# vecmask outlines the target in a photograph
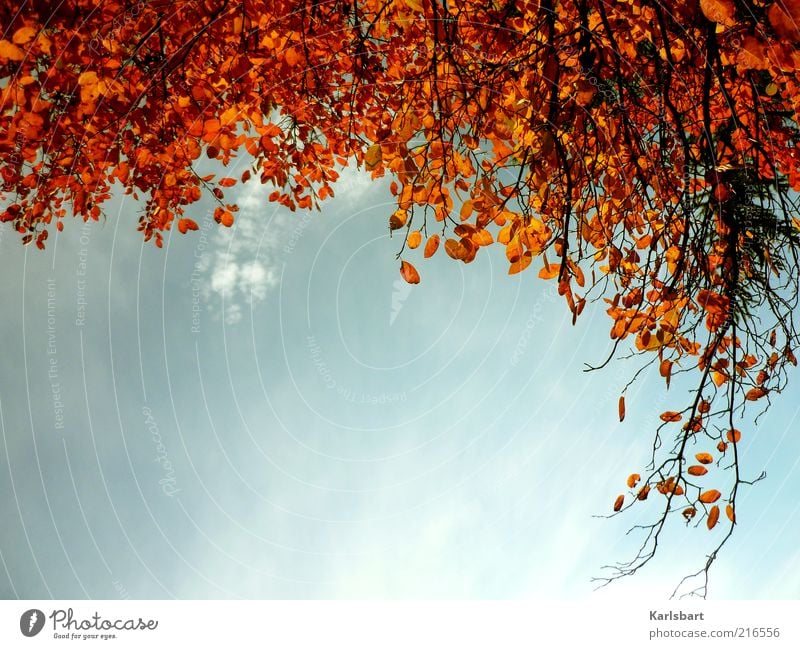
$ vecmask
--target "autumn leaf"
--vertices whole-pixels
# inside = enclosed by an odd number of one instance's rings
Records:
[[[736,24],[735,16],[736,10],[733,0],[700,0],[700,6],[703,13],[710,21],[718,23],[730,27]]]
[[[704,453],[697,453],[695,456],[696,460],[702,464],[709,464],[713,462],[713,457],[711,454],[703,452]]]
[[[701,493],[698,499],[701,503],[710,504],[715,502],[721,497],[721,493],[717,490],[712,489]]]
[[[440,236],[435,234],[430,237],[426,243],[424,250],[424,257],[429,258],[434,255],[439,246],[440,240]]]
[[[382,164],[382,152],[380,144],[374,144],[369,147],[365,155],[365,167],[369,172],[376,169]]]
[[[619,495],[616,499],[613,507],[613,511],[616,512],[620,511],[624,503],[624,495]]]
[[[181,234],[185,234],[187,231],[192,230],[196,231],[200,228],[197,223],[193,220],[189,218],[181,218],[178,222],[178,228]]]
[[[401,209],[396,211],[390,216],[389,223],[389,227],[391,231],[397,230],[403,227],[407,220],[408,216],[406,211]]]
[[[13,43],[7,40],[0,40],[0,63],[4,64],[10,61],[22,61],[25,57],[25,52]]]
[[[450,238],[445,240],[445,250],[452,259],[463,260],[466,256],[467,252],[463,244],[459,240]]]
[[[405,261],[401,261],[400,274],[406,282],[410,284],[418,284],[420,281],[420,277],[417,271],[413,265]]]
[[[625,411],[625,400],[624,396],[620,396],[618,403],[618,411],[620,423],[624,420],[626,412]]]
[[[665,411],[660,415],[660,419],[665,422],[677,422],[681,420],[683,416],[679,413],[674,411]]]
[[[641,478],[640,474],[636,473],[632,473],[634,474],[629,475],[626,482],[629,488],[634,488],[638,483]]]
[[[416,230],[409,233],[407,239],[407,243],[410,249],[416,249],[420,245],[421,241],[421,231]]]
[[[718,506],[714,505],[710,510],[707,517],[707,527],[709,530],[713,529],[719,519],[720,511]]]
[[[688,467],[687,472],[688,473],[693,476],[700,476],[705,475],[708,471],[704,466],[698,465],[693,465]]]
[[[34,27],[26,26],[28,27],[23,27],[15,31],[12,38],[13,43],[17,45],[23,45],[27,43],[31,40],[36,36],[37,31]]]
[[[733,506],[729,503],[726,507],[726,515],[731,522],[735,524],[735,515]]]
[[[214,213],[214,218],[216,222],[226,227],[231,227],[234,222],[234,218],[231,212],[227,210],[217,207]]]
[[[746,392],[745,399],[749,401],[754,401],[760,399],[768,393],[768,390],[762,387],[755,387]]]

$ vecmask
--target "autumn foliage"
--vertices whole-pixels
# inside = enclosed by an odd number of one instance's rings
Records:
[[[662,413],[648,470],[627,483],[633,498],[616,497],[614,512],[641,505],[656,492],[663,499],[637,557],[617,569],[627,575],[650,559],[668,518],[718,526],[719,503],[725,502],[731,533],[736,490],[748,480],[740,474],[738,416],[747,402],[765,403],[785,385],[787,364],[795,365],[799,222],[795,192],[800,190],[800,1],[680,0],[571,1],[369,0],[318,2],[180,0],[144,2],[66,0],[61,2],[2,3],[0,146],[3,203],[0,215],[23,239],[43,247],[51,229],[71,217],[98,219],[114,185],[144,201],[137,227],[160,247],[164,231],[174,227],[184,234],[198,228],[190,208],[206,192],[216,197],[216,222],[231,227],[237,210],[225,191],[244,181],[272,185],[271,200],[292,208],[312,208],[333,194],[339,169],[356,163],[374,177],[389,176],[397,204],[388,227],[402,238],[401,276],[419,283],[424,259],[439,253],[469,264],[484,247],[502,247],[511,274],[527,270],[556,284],[575,320],[589,302],[602,302],[611,318],[610,337],[656,365],[667,386],[676,373],[694,372],[698,382],[686,406]],[[228,164],[245,155],[248,169],[231,177],[200,176],[194,169],[203,156]]]

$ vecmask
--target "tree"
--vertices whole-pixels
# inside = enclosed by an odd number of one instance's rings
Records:
[[[611,3],[589,0],[375,0],[286,2],[281,0],[106,1],[2,2],[0,150],[4,207],[0,217],[38,247],[70,216],[97,220],[114,184],[146,202],[137,227],[159,247],[166,229],[197,230],[188,210],[207,190],[219,201],[214,218],[224,226],[232,225],[236,211],[224,189],[256,179],[274,186],[270,199],[293,209],[317,207],[329,195],[340,167],[358,163],[375,178],[389,175],[397,206],[388,226],[402,235],[401,274],[408,282],[420,282],[420,274],[406,257],[424,241],[424,258],[439,252],[469,264],[484,246],[503,245],[512,275],[537,262],[539,277],[556,282],[575,321],[588,302],[607,303],[615,351],[628,347],[644,368],[657,363],[666,384],[679,372],[697,379],[683,407],[662,413],[648,469],[627,479],[628,494],[615,499],[613,515],[648,502],[655,512],[636,557],[615,567],[608,580],[633,573],[653,557],[666,524],[675,519],[717,530],[721,541],[697,574],[705,595],[709,568],[734,529],[737,492],[754,478],[740,473],[738,420],[747,406],[761,407],[784,388],[799,340],[793,317],[798,297],[800,134],[796,110],[800,99],[800,2],[796,0],[633,0]],[[246,153],[251,165],[239,178],[199,176],[194,167],[203,155],[226,164]]]

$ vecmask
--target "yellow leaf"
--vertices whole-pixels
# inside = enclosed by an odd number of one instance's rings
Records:
[[[416,249],[420,245],[421,241],[421,232],[417,230],[409,233],[407,240],[408,247],[411,249]]]

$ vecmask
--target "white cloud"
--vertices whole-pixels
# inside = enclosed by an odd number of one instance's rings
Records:
[[[286,246],[294,247],[300,234],[316,214],[300,212],[293,213],[282,207],[268,201],[268,195],[272,189],[254,180],[242,186],[235,199],[240,209],[231,229],[212,226],[211,247],[200,261],[199,270],[208,276],[201,293],[210,311],[224,314],[225,323],[231,325],[240,321],[246,312],[261,302],[278,286],[281,265],[286,254]],[[333,209],[343,205],[350,206],[378,183],[372,180],[369,174],[360,169],[349,167],[339,170],[340,176],[334,186],[336,197],[325,202]]]

